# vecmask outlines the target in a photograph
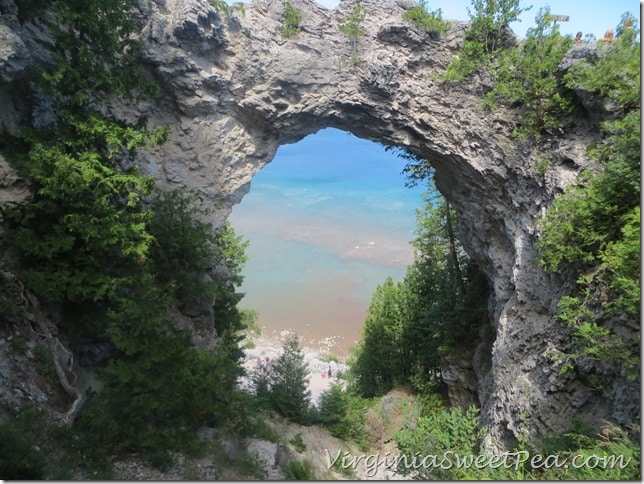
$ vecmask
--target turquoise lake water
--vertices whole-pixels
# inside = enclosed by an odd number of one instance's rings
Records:
[[[273,336],[285,331],[296,331],[308,346],[342,356],[358,341],[372,292],[389,276],[402,281],[407,266],[413,259],[413,249],[410,244],[415,228],[415,211],[422,206],[422,188],[405,188],[405,177],[401,174],[406,162],[377,144],[334,129],[325,129],[295,144],[281,146],[274,160],[253,178],[250,191],[239,205],[235,206],[229,220],[237,233],[251,242],[247,251],[249,259],[243,271],[245,279],[240,291],[246,294],[240,306],[257,310],[264,335]]]

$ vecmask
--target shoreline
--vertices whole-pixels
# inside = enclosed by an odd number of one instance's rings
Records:
[[[322,393],[330,388],[331,384],[339,381],[338,374],[347,371],[346,359],[331,354],[318,351],[305,344],[301,343],[301,347],[304,358],[309,368],[309,381],[307,387],[311,393],[311,401],[316,407]],[[283,341],[295,333],[290,331],[283,331],[277,336],[269,337],[264,335],[245,338],[242,343],[245,355],[242,365],[247,373],[240,381],[240,386],[245,389],[252,389],[251,376],[252,372],[257,366],[258,359],[262,364],[273,361],[281,355]],[[254,344],[253,348],[245,348],[250,343]],[[331,369],[331,378],[327,375]]]

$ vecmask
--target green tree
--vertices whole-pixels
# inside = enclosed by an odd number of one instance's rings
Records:
[[[364,421],[364,401],[359,397],[349,394],[343,389],[341,384],[334,382],[326,391],[322,393],[318,406],[317,421],[327,428],[333,436],[345,440],[350,440],[355,442],[362,446],[366,444],[367,438]]]
[[[279,30],[282,35],[287,38],[290,38],[300,32],[301,28],[301,10],[295,7],[288,1],[285,5],[283,17],[282,21],[283,25]]]
[[[600,158],[606,161],[604,171],[596,176],[586,175],[581,177],[579,185],[570,187],[565,194],[557,199],[541,225],[543,230],[539,243],[541,261],[547,269],[554,271],[559,269],[563,263],[574,264],[579,270],[587,269],[597,263],[609,243],[620,239],[622,229],[627,220],[628,214],[639,205],[639,165],[640,111],[630,112],[624,120],[604,125],[615,130],[615,134],[601,151]]]
[[[161,128],[148,130],[144,117],[136,123],[127,123],[112,116],[105,106],[114,97],[153,92],[151,84],[143,79],[141,68],[134,63],[138,47],[128,36],[136,26],[130,10],[137,4],[132,0],[87,1],[59,0],[48,5],[58,21],[52,27],[54,62],[42,67],[37,85],[54,100],[53,107],[57,122],[46,127],[26,129],[17,138],[4,137],[1,148],[23,175],[32,180],[35,194],[33,201],[25,206],[5,213],[10,222],[6,240],[23,260],[22,276],[27,286],[42,300],[51,305],[78,304],[104,302],[113,296],[146,259],[153,238],[148,231],[149,216],[142,208],[142,201],[150,192],[154,180],[139,176],[136,170],[122,170],[120,166],[131,162],[137,151],[165,141],[166,131]]]
[[[408,320],[403,333],[403,343],[410,353],[414,366],[412,373],[416,385],[426,384],[440,375],[440,352],[456,351],[463,346],[475,344],[480,328],[487,323],[488,283],[464,251],[456,230],[458,223],[457,214],[443,197],[428,198],[424,211],[418,211],[416,237],[412,242],[416,252],[415,262],[408,268],[404,283],[408,289]]]
[[[37,446],[37,442],[33,436],[24,434],[25,429],[19,427],[20,421],[17,417],[7,422],[0,423],[0,476],[8,480],[41,480],[48,477],[46,473],[46,459],[44,454]]]
[[[634,40],[637,25],[630,14],[625,14],[618,29],[622,34],[613,46],[604,49],[594,66],[583,62],[572,68],[565,79],[570,87],[595,93],[618,103],[618,119],[602,123],[600,128],[606,136],[605,142],[589,151],[603,167],[599,174],[585,173],[555,201],[540,225],[541,236],[537,243],[541,265],[548,271],[571,271],[578,276],[576,290],[560,300],[557,318],[572,328],[572,339],[568,354],[575,364],[588,359],[609,363],[595,378],[594,388],[600,389],[616,376],[625,374],[631,378],[639,378],[639,338],[640,314],[640,193],[641,121],[639,79],[640,47]]]
[[[163,314],[163,305],[169,306],[169,298],[149,287],[141,292],[140,286],[132,289],[142,300],[124,299],[118,309],[112,313],[109,332],[120,353],[119,357],[111,360],[99,374],[104,388],[79,417],[77,427],[83,436],[91,435],[94,446],[104,447],[109,453],[140,452],[154,464],[163,468],[171,462],[169,450],[182,450],[195,444],[195,429],[204,425],[238,424],[237,418],[243,410],[234,406],[238,403],[236,381],[241,372],[236,360],[230,357],[225,346],[220,345],[216,351],[208,350],[199,352],[193,347],[188,332],[177,329],[173,321]]]
[[[272,379],[270,391],[270,400],[273,408],[286,417],[298,423],[308,423],[310,414],[310,391],[308,390],[309,370],[297,336],[291,336],[284,342],[281,355],[274,361],[272,371]]]
[[[245,15],[245,4],[242,2],[236,2],[231,5],[224,0],[208,0],[208,3],[218,12],[228,15],[235,11],[239,12],[243,15]]]
[[[158,281],[172,288],[176,299],[183,308],[206,301],[214,301],[215,285],[212,278],[205,276],[211,270],[217,253],[211,225],[200,220],[209,214],[201,206],[201,198],[195,193],[179,189],[172,191],[156,191],[151,207],[150,231],[156,240],[151,247],[151,256]]]
[[[359,53],[360,39],[366,34],[362,24],[366,16],[366,11],[359,5],[355,5],[352,9],[350,14],[346,18],[344,23],[340,24],[339,29],[350,40],[351,46],[351,60],[353,64],[357,64],[360,62]]]
[[[520,8],[520,0],[472,0],[473,11],[468,8],[468,12],[471,19],[471,25],[467,32],[463,47],[457,58],[451,62],[444,76],[444,80],[455,80],[459,81],[471,76],[479,69],[489,66],[498,53],[512,44],[512,34],[508,24],[518,20],[520,15],[531,8]]]
[[[485,54],[492,55],[500,49],[506,47],[512,35],[509,27],[510,23],[519,20],[520,15],[532,7],[520,8],[520,0],[472,0],[473,13],[468,7],[468,13],[471,19],[471,25],[468,37],[481,43]]]
[[[571,356],[576,363],[588,357],[612,363],[615,369],[606,376],[611,379],[612,373],[625,373],[632,378],[639,377],[639,337],[629,331],[617,333],[612,329],[616,321],[629,328],[639,328],[640,312],[640,250],[641,246],[640,227],[640,206],[633,207],[609,205],[603,190],[612,170],[607,169],[603,174],[595,178],[585,187],[574,187],[557,200],[542,225],[543,233],[538,245],[544,266],[552,270],[564,266],[573,267],[580,275],[577,281],[578,287],[574,294],[560,299],[557,318],[573,328],[573,344]],[[568,243],[579,243],[575,249],[571,249]]]
[[[536,136],[553,131],[561,126],[563,116],[574,108],[572,93],[564,87],[558,74],[558,67],[573,43],[571,38],[560,35],[558,26],[547,8],[543,8],[537,14],[535,27],[528,29],[526,37],[517,47],[506,49],[500,56],[495,73],[496,77],[494,87],[487,95],[488,105],[493,105],[496,101],[501,100],[511,105],[520,105],[522,110],[521,125],[514,133],[524,136]]]
[[[44,70],[41,84],[56,101],[59,116],[65,116],[66,111],[80,113],[109,97],[131,95],[149,95],[157,91],[155,84],[145,80],[142,69],[134,62],[142,44],[134,40],[132,34],[137,27],[132,11],[138,7],[138,0],[54,0],[48,7],[58,21],[52,27],[52,34],[55,41],[52,52],[54,62]]]
[[[376,288],[364,323],[362,338],[352,356],[351,371],[354,376],[358,391],[362,396],[369,397],[384,394],[396,384],[404,382],[407,375],[406,371],[409,367],[407,360],[407,352],[402,343],[403,328],[405,324],[406,312],[404,297],[404,288],[402,283],[395,283],[390,276],[385,282]]]
[[[244,333],[247,329],[250,322],[248,315],[238,308],[238,304],[243,297],[243,293],[237,292],[238,287],[242,284],[243,278],[241,274],[243,266],[247,259],[245,251],[249,241],[243,241],[241,236],[237,236],[229,223],[225,222],[216,231],[214,235],[214,243],[217,249],[215,261],[221,267],[225,268],[225,272],[213,275],[215,284],[214,313],[215,326],[218,334],[230,346],[231,356],[237,361],[243,357],[243,352],[239,343],[244,339]]]
[[[146,260],[153,238],[147,229],[149,214],[142,210],[141,200],[151,191],[153,180],[141,177],[135,172],[123,172],[114,167],[114,158],[101,149],[130,131],[100,119],[92,118],[76,125],[80,138],[47,143],[36,142],[23,157],[23,171],[34,183],[35,195],[33,200],[23,207],[6,211],[5,216],[10,222],[6,232],[6,242],[23,260],[21,276],[27,286],[45,303],[60,307],[68,303],[104,303],[113,297]],[[87,146],[90,137],[94,138],[95,147]],[[148,143],[144,136],[140,143]]]
[[[343,390],[341,385],[336,382],[332,384],[329,389],[322,393],[319,404],[318,419],[324,425],[329,427],[337,424],[345,417],[348,405],[348,399],[346,394]]]
[[[44,89],[52,99],[56,122],[45,127],[25,129],[17,138],[3,137],[0,148],[34,187],[34,198],[23,207],[5,209],[7,245],[21,257],[20,275],[27,289],[34,292],[45,308],[60,314],[62,331],[70,340],[108,336],[117,353],[99,372],[103,384],[101,391],[90,399],[71,429],[75,438],[86,443],[84,452],[97,447],[111,452],[142,451],[158,464],[168,463],[168,451],[194,443],[194,429],[201,425],[238,425],[244,410],[236,384],[240,374],[238,338],[244,320],[235,306],[240,297],[235,291],[245,257],[241,241],[226,225],[216,232],[196,217],[202,214],[184,192],[152,196],[153,180],[125,167],[134,164],[137,151],[163,142],[167,134],[165,129],[147,129],[145,117],[133,123],[118,119],[110,110],[110,102],[116,98],[124,101],[153,91],[134,62],[138,47],[129,37],[137,23],[132,14],[133,0],[88,1],[58,0],[49,5],[57,20],[52,28],[54,62],[43,67],[39,89]],[[232,277],[213,273],[205,294],[215,303],[218,331],[223,340],[214,350],[196,351],[187,332],[179,329],[170,316],[176,310],[176,300],[191,301],[189,292],[202,289],[201,276],[217,263]]]
[[[248,259],[245,252],[249,244],[249,241],[244,241],[242,236],[237,236],[229,222],[226,222],[217,229],[215,239],[215,244],[218,248],[219,252],[220,262],[224,264],[228,272],[227,278],[234,286],[239,286],[243,283],[242,270],[244,265]]]
[[[622,15],[621,21],[616,30],[618,34],[615,42],[610,45],[600,45],[601,51],[599,58],[593,63],[583,60],[574,65],[565,76],[564,80],[567,86],[573,89],[582,89],[586,91],[595,93],[602,97],[615,101],[621,108],[622,116],[631,110],[639,108],[640,104],[640,73],[641,69],[640,56],[640,43],[635,41],[636,37],[639,32],[637,20],[633,15],[628,12]]]
[[[487,301],[489,292],[487,280],[466,254],[458,237],[458,217],[449,203],[432,188],[423,210],[418,210],[416,236],[412,243],[416,250],[415,261],[409,266],[403,283],[396,283],[390,278],[375,291],[364,325],[362,339],[352,353],[351,372],[357,392],[366,397],[383,394],[397,384],[410,382],[420,390],[428,389],[440,382],[440,356],[477,343],[480,329],[488,323]],[[433,173],[427,162],[409,154],[410,163],[406,169],[412,185]]]

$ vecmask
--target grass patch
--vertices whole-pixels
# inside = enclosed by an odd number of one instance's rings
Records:
[[[286,466],[284,475],[286,480],[295,480],[299,481],[308,480],[316,480],[315,476],[312,469],[311,464],[307,461],[293,461]]]
[[[289,442],[299,453],[303,453],[306,449],[306,445],[303,442],[301,433],[297,433]]]

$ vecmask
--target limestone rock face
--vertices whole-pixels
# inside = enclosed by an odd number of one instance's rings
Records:
[[[302,31],[288,40],[279,33],[286,0],[254,0],[243,12],[218,13],[204,0],[151,0],[141,14],[144,66],[162,87],[161,96],[135,108],[120,107],[124,114],[146,111],[152,124],[169,126],[169,142],[139,159],[141,171],[155,177],[163,187],[186,186],[204,192],[215,210],[215,223],[221,223],[249,190],[252,176],[272,160],[279,146],[295,142],[325,127],[336,127],[365,139],[403,147],[431,161],[436,170],[436,185],[460,213],[465,248],[486,273],[492,292],[489,308],[493,325],[477,347],[465,348],[456,365],[447,367],[458,403],[479,402],[490,433],[489,444],[503,447],[527,430],[532,437],[559,430],[574,416],[596,423],[604,418],[625,423],[637,418],[624,401],[601,397],[569,375],[558,375],[551,357],[569,338],[552,316],[556,301],[570,282],[565,275],[544,273],[535,261],[536,225],[555,196],[576,179],[579,170],[593,166],[584,153],[592,136],[583,119],[567,132],[538,145],[517,142],[510,133],[520,120],[510,111],[483,112],[478,105],[490,82],[479,76],[464,84],[443,83],[437,79],[462,44],[467,24],[456,22],[440,40],[404,21],[402,15],[411,3],[400,0],[360,0],[365,11],[364,34],[355,44],[339,30],[356,2],[345,0],[334,10],[327,10],[311,0],[290,0],[302,13]],[[15,22],[10,0],[2,0],[0,27],[0,97],[3,103],[0,119],[8,128],[31,118],[34,108],[10,81],[19,79],[32,58],[46,59],[46,46],[28,26]],[[538,158],[549,158],[552,166],[544,176],[536,167]]]

